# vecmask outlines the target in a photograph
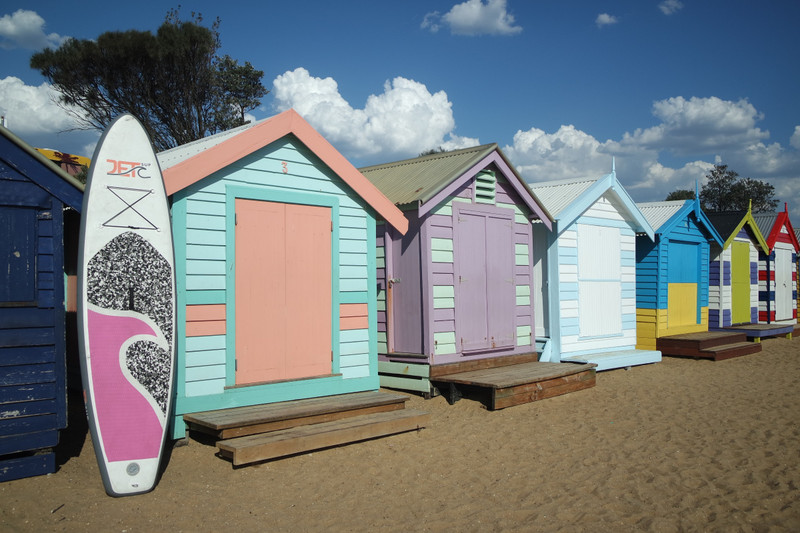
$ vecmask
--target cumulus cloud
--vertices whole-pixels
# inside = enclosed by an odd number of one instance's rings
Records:
[[[662,13],[668,16],[673,14],[683,8],[683,3],[678,0],[665,0],[658,5],[658,6]]]
[[[20,9],[9,15],[7,14],[0,18],[0,48],[7,49],[19,48],[37,50],[49,47],[58,47],[68,38],[55,33],[46,34],[44,30],[45,20],[34,11]]]
[[[305,68],[298,68],[278,76],[273,82],[275,105],[278,110],[293,108],[314,126],[324,136],[349,158],[365,158],[380,155],[383,162],[393,158],[412,157],[426,150],[439,147],[450,149],[476,145],[479,140],[454,135],[455,123],[451,104],[444,90],[431,94],[424,84],[400,77],[384,82],[383,93],[369,96],[363,109],[355,109],[340,95],[335,79],[313,77]]]
[[[422,29],[428,29],[433,33],[437,32],[442,24],[449,26],[452,34],[472,36],[483,35],[513,35],[521,32],[523,27],[515,25],[515,17],[507,11],[506,0],[487,0],[485,4],[482,0],[468,0],[462,3],[454,5],[448,12],[442,15],[437,11],[426,14],[421,25]]]
[[[791,137],[790,141],[790,145],[795,148],[800,150],[800,126],[795,126],[795,129],[793,134]]]
[[[667,149],[678,155],[707,154],[753,144],[769,137],[769,132],[763,131],[755,125],[764,117],[747,100],[729,101],[714,97],[705,98],[693,97],[688,100],[682,97],[675,97],[653,103],[653,115],[662,121],[656,126],[645,129],[637,129],[631,134],[626,134],[621,141],[621,145],[630,145],[653,149]]]
[[[54,103],[58,94],[47,82],[37,86],[29,86],[18,78],[10,76],[0,80],[0,112],[6,119],[11,130],[20,135],[44,133],[74,128],[76,125],[72,117],[64,110]]]
[[[595,22],[599,29],[600,28],[618,23],[618,18],[615,16],[606,13],[602,13],[597,16]]]
[[[518,130],[513,138],[513,144],[504,148],[505,152],[514,163],[522,175],[529,181],[545,181],[606,174],[611,170],[611,156],[604,152],[603,145],[592,136],[569,125],[562,125],[555,133],[549,134],[542,130],[534,127],[526,131]]]
[[[636,201],[662,200],[675,189],[694,189],[696,181],[702,186],[706,175],[714,164],[725,163],[742,176],[765,180],[775,187],[776,197],[800,209],[800,126],[796,127],[789,141],[791,148],[786,148],[777,142],[767,143],[768,134],[755,126],[762,116],[747,100],[728,101],[717,98],[689,98],[676,97],[653,103],[653,115],[661,121],[655,127],[624,134],[621,139],[601,141],[573,126],[561,126],[554,134],[535,128],[515,133],[511,146],[505,146],[504,150],[526,180],[532,182],[591,176],[599,177],[611,171],[611,157],[615,155],[618,178]],[[663,161],[665,152],[678,156],[678,164],[666,165]]]

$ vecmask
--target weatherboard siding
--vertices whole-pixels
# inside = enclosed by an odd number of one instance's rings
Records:
[[[660,233],[655,244],[645,237],[638,237],[637,274],[637,349],[655,349],[657,338],[667,335],[706,331],[709,326],[709,302],[730,299],[724,291],[709,292],[710,268],[710,250],[709,237],[698,224],[691,211],[667,234]],[[674,285],[674,290],[686,290],[689,285],[696,296],[694,316],[690,324],[676,324],[679,310],[669,306],[670,285]],[[696,264],[688,264],[680,258],[670,256],[687,247],[691,247],[692,252],[697,259]],[[729,268],[724,263],[714,267],[714,276],[722,277],[723,283],[727,276],[729,286]],[[683,248],[673,248],[676,244]]]
[[[558,237],[560,337],[562,357],[589,353],[633,348],[636,340],[636,292],[635,235],[629,224],[605,197],[601,197],[576,221]],[[605,313],[587,312],[586,307],[591,304],[584,299],[584,308],[582,308],[580,295],[582,278],[579,266],[582,254],[592,253],[578,246],[578,233],[582,225],[617,230],[619,248],[618,271],[607,285],[593,286],[591,280],[585,280],[584,290],[599,290],[596,296],[593,291],[583,297],[594,296],[601,298],[605,293],[619,303],[613,316],[603,316]],[[585,256],[584,261],[590,262],[591,258]],[[615,294],[608,294],[608,290],[613,290]],[[580,331],[583,322],[584,332]]]
[[[260,400],[265,402],[369,389],[377,386],[377,331],[370,333],[370,315],[375,323],[375,268],[378,261],[372,245],[375,232],[375,218],[341,180],[317,160],[315,155],[302,145],[284,138],[173,195],[173,221],[178,269],[179,326],[178,359],[178,407],[176,415],[221,404],[237,405],[236,399],[260,394]],[[231,342],[230,336],[235,333],[230,302],[234,287],[228,287],[227,274],[232,268],[228,248],[233,242],[227,217],[231,190],[236,190],[235,196],[246,197],[252,190],[253,198],[279,202],[295,196],[300,204],[305,195],[333,197],[338,205],[338,216],[331,221],[339,238],[332,248],[336,260],[333,271],[338,289],[333,295],[335,313],[333,334],[335,359],[332,371],[340,376],[316,381],[316,391],[296,381],[294,388],[279,384],[238,388],[233,391],[225,388],[233,384]],[[353,379],[354,386],[338,387],[335,382]],[[180,398],[195,398],[195,402],[182,402]],[[224,310],[225,321],[220,321],[220,312]],[[260,393],[243,390],[262,388]],[[207,319],[207,313],[213,313],[213,320]],[[362,378],[361,385],[355,385],[357,378]],[[180,435],[180,427],[176,427],[176,435]]]
[[[454,235],[454,203],[470,204],[479,209],[509,209],[513,214],[513,259],[515,291],[512,313],[514,344],[506,350],[486,352],[492,356],[529,351],[533,345],[532,256],[532,227],[522,201],[505,178],[498,173],[493,177],[479,173],[480,180],[471,180],[442,200],[420,221],[416,221],[414,212],[407,212],[412,228],[409,233],[418,232],[420,241],[403,248],[403,257],[399,252],[398,243],[394,243],[393,276],[401,280],[394,287],[395,322],[394,347],[396,352],[421,353],[440,364],[461,358],[461,348],[457,338],[457,291],[455,277],[457,266]],[[378,270],[378,352],[387,355],[391,349],[387,340],[386,285],[389,272],[379,261]],[[376,234],[377,258],[387,258],[385,235],[380,225]],[[417,282],[424,283],[415,309],[409,308],[411,287],[417,287]],[[415,274],[409,271],[411,261],[419,271]],[[423,314],[427,323],[422,325],[409,323],[415,321],[421,324]],[[420,253],[411,250],[414,246],[420,246]],[[409,318],[398,327],[397,321]],[[404,289],[403,304],[399,300]]]

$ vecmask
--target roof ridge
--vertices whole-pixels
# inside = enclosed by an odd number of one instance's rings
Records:
[[[475,152],[488,151],[498,146],[497,143],[490,143],[460,149],[440,152],[418,156],[414,158],[410,158],[362,167],[358,170],[362,172],[368,172],[379,168],[383,169],[399,167],[428,161],[441,159],[458,156],[470,152]]]

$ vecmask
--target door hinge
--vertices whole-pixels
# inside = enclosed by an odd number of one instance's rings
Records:
[[[333,353],[332,349],[330,353],[331,357],[331,362],[333,362]]]
[[[235,213],[234,219],[235,223],[235,226],[238,225],[238,213]]]
[[[331,221],[330,231],[333,232],[334,228],[333,226],[333,222]]]
[[[235,371],[238,371],[238,359],[235,359],[234,363],[235,369]]]

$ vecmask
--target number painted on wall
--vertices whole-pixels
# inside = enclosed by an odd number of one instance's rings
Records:
[[[288,173],[288,164],[286,161],[282,161],[281,164],[282,168],[282,172],[285,174]]]

